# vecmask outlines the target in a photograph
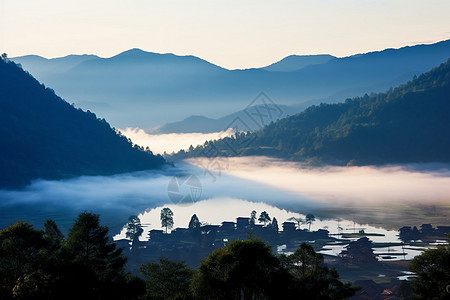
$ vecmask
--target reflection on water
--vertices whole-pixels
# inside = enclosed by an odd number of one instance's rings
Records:
[[[215,198],[201,201],[185,206],[180,205],[170,204],[151,209],[138,215],[144,228],[144,232],[140,238],[141,241],[147,241],[150,229],[162,229],[160,221],[160,212],[163,207],[168,207],[174,212],[174,228],[187,228],[190,219],[193,214],[197,215],[202,224],[220,225],[224,221],[236,221],[236,217],[249,217],[252,210],[256,210],[258,215],[263,211],[267,212],[271,218],[275,218],[279,221],[280,230],[282,230],[281,224],[292,217],[304,219],[308,211],[302,213],[298,213],[276,207],[265,203],[246,201],[241,199],[229,198]],[[344,238],[348,241],[355,241],[359,237],[345,237],[349,235],[363,231],[370,236],[367,237],[374,242],[374,253],[379,254],[378,259],[382,261],[389,260],[411,259],[420,254],[426,247],[413,247],[402,245],[397,245],[402,243],[398,236],[398,232],[393,230],[389,230],[364,224],[359,224],[349,220],[339,220],[317,218],[311,225],[311,231],[316,231],[319,229],[325,229],[329,231],[331,235],[339,239]],[[319,253],[336,256],[349,244],[348,243],[336,242],[335,244],[327,244]],[[126,239],[126,228],[124,227],[118,234],[114,236],[115,240]],[[393,246],[381,247],[376,247],[377,243],[393,243]],[[285,253],[286,245],[279,245],[276,251]],[[308,224],[301,224],[301,228],[309,228]],[[377,234],[375,237],[369,234]]]
[[[176,168],[168,167],[159,171],[149,171],[111,176],[85,176],[68,180],[52,181],[37,181],[20,191],[0,191],[0,229],[21,220],[30,222],[40,229],[47,218],[53,218],[65,234],[78,214],[85,210],[100,214],[102,224],[108,226],[114,235],[120,232],[128,217],[146,211],[141,217],[147,229],[159,228],[159,211],[162,206],[170,206],[175,213],[175,227],[187,227],[191,215],[196,213],[202,222],[218,224],[226,220],[232,221],[239,216],[248,216],[252,210],[259,212],[265,210],[280,223],[291,217],[304,218],[306,214],[327,211],[322,215],[331,219],[318,218],[311,226],[311,230],[326,229],[338,237],[363,230],[367,233],[379,233],[383,236],[369,236],[374,243],[383,242],[399,243],[396,229],[406,224],[418,226],[432,218],[434,225],[449,225],[444,206],[436,206],[428,213],[423,206],[419,208],[413,207],[405,199],[421,199],[445,201],[450,209],[448,198],[450,191],[450,174],[446,171],[427,172],[410,170],[400,167],[372,168],[368,167],[340,168],[335,167],[314,169],[301,167],[296,164],[262,157],[229,158],[227,167],[214,179],[195,161],[179,163]],[[201,201],[190,206],[178,206],[173,204],[168,196],[168,186],[174,176],[181,174],[192,174],[198,177],[201,185]],[[380,202],[378,206],[385,214],[390,213],[398,224],[388,226],[387,218],[370,219],[367,214],[375,212],[366,203]],[[346,201],[358,199],[347,213],[342,215],[342,220],[333,220],[336,208],[346,210]],[[401,214],[409,209],[412,216],[418,216],[427,220],[420,223],[410,218],[406,223]],[[321,252],[331,254],[339,252],[339,245],[329,245]],[[405,249],[405,258],[419,252],[423,249]],[[394,230],[387,230],[372,225],[377,224]],[[397,253],[401,250],[392,247],[388,250]]]

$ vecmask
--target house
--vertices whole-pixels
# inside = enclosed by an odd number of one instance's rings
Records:
[[[296,230],[296,226],[294,222],[289,222],[287,221],[282,223],[283,230],[285,233],[290,232],[295,232]]]
[[[236,220],[236,229],[239,230],[243,230],[249,228],[250,224],[250,218],[246,217],[238,217]]]

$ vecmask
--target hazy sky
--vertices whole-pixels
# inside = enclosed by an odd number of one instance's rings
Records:
[[[147,51],[180,54],[191,54],[228,68],[258,67],[269,64],[290,54],[309,54],[328,53],[338,56],[343,56],[387,48],[433,42],[450,38],[450,1],[446,0],[234,0],[132,0],[125,1],[105,0],[89,1],[85,0],[0,0],[0,51],[8,53],[10,57],[28,54],[38,54],[49,58],[72,54],[96,54],[103,57],[109,57],[128,49],[137,47]]]

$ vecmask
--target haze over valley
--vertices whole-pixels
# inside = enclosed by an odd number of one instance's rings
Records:
[[[139,1],[67,1],[43,0],[39,2],[0,1],[0,208],[0,299],[214,299],[218,300],[289,299],[448,299],[450,286],[450,32],[449,1],[315,1]]]

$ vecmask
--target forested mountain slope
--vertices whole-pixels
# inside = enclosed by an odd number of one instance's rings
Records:
[[[344,103],[313,105],[303,112],[271,124],[259,131],[247,134],[242,133],[234,137],[206,143],[206,147],[214,147],[220,150],[221,155],[268,155],[302,161],[311,161],[319,163],[346,164],[376,164],[418,162],[450,162],[450,60],[445,63],[401,86],[388,92],[347,99]],[[173,157],[203,156],[205,152],[202,145],[187,153],[179,153]]]
[[[60,179],[83,175],[104,175],[162,167],[164,160],[161,156],[155,156],[149,151],[133,147],[126,137],[116,133],[105,120],[98,119],[93,113],[80,110],[75,108],[59,97],[50,89],[43,86],[30,75],[13,63],[0,59],[0,188],[11,188],[22,187],[34,179],[42,178],[47,179]]]

